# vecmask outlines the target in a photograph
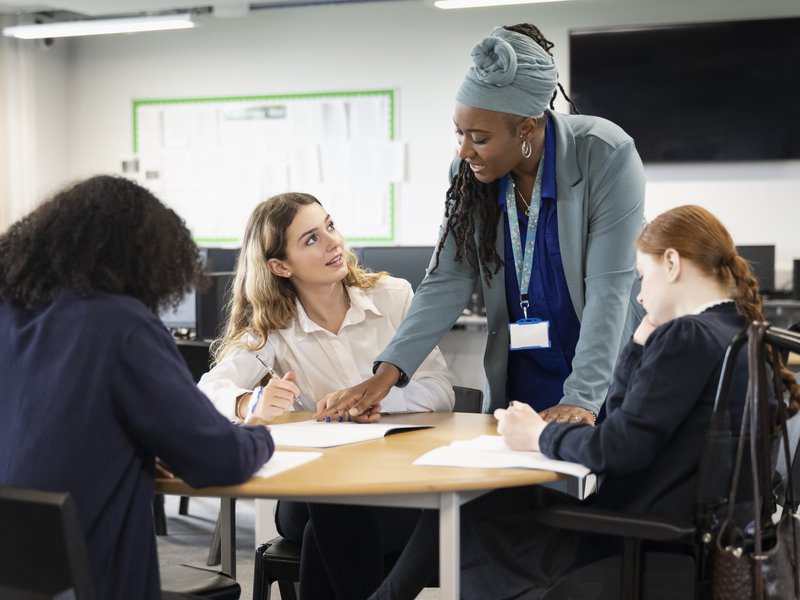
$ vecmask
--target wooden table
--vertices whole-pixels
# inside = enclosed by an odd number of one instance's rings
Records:
[[[437,509],[440,513],[440,598],[459,599],[460,530],[459,513],[462,504],[495,489],[551,482],[565,477],[557,473],[524,469],[483,469],[413,466],[412,461],[429,450],[460,439],[470,439],[482,434],[496,435],[496,422],[491,415],[460,413],[418,413],[414,414],[384,415],[381,421],[429,425],[433,428],[390,434],[382,439],[324,449],[322,458],[268,478],[254,477],[242,485],[194,489],[179,480],[158,479],[156,483],[157,491],[169,494],[222,497],[222,570],[235,577],[235,517],[232,505],[235,497],[284,499],[330,503]],[[311,418],[311,413],[287,413],[278,422],[305,420]]]

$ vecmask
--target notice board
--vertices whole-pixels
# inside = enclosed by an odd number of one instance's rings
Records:
[[[185,220],[196,241],[205,245],[239,245],[249,214],[257,204],[272,195],[289,191],[308,192],[320,200],[349,242],[396,243],[397,184],[404,176],[404,145],[396,140],[395,90],[371,90],[363,91],[231,97],[156,99],[133,100],[133,157],[125,170],[153,192]]]

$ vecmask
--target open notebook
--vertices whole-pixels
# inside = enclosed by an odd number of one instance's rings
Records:
[[[354,443],[384,437],[387,433],[406,430],[429,428],[430,426],[416,424],[380,423],[374,423],[362,424],[350,422],[320,422],[312,420],[286,424],[273,425],[269,428],[276,446],[307,447],[324,448]]]

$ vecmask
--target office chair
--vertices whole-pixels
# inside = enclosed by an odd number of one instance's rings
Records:
[[[272,582],[278,582],[280,593],[282,600],[296,600],[299,592],[300,547],[295,543],[280,536],[278,536],[259,546],[255,553],[255,560],[253,592],[253,600],[270,600]],[[453,386],[455,395],[454,412],[480,413],[482,408],[483,392],[478,389],[460,386]],[[385,557],[385,571],[389,571],[397,558],[398,554],[390,554]]]
[[[712,593],[712,563],[718,523],[717,519],[720,500],[726,502],[737,439],[730,432],[727,400],[732,384],[733,369],[738,352],[747,340],[747,335],[743,333],[734,338],[727,351],[721,375],[712,419],[698,475],[697,508],[694,522],[686,523],[641,515],[633,515],[578,506],[552,508],[541,512],[537,518],[544,524],[562,529],[617,537],[623,540],[623,554],[591,563],[570,572],[550,587],[541,600],[581,599],[666,600],[674,598],[685,600],[709,600]],[[800,351],[800,335],[787,330],[769,328],[764,339],[776,349]],[[752,498],[752,473],[744,463],[737,500],[745,506]],[[649,550],[646,546],[648,542],[665,543],[671,546],[668,552]],[[800,469],[797,447],[791,467],[795,485]]]
[[[74,502],[68,493],[56,493],[5,486],[0,486],[0,598],[74,598],[78,600],[93,600],[95,596],[84,535]]]
[[[92,600],[96,598],[85,538],[74,501],[69,493],[44,491],[10,486],[0,486],[0,598],[34,600]],[[161,572],[163,598],[184,598],[188,594],[219,600],[238,600],[241,592],[240,584],[226,575],[186,565],[175,565],[164,568]]]
[[[478,389],[460,386],[453,386],[455,397],[453,412],[474,413],[482,413],[483,391]]]

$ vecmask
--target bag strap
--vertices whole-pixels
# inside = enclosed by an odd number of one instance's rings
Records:
[[[769,422],[765,415],[767,411],[766,376],[766,369],[764,353],[764,334],[768,324],[761,322],[755,322],[750,327],[748,345],[748,370],[749,374],[748,391],[750,418],[750,459],[753,471],[754,548],[752,557],[754,561],[760,561],[766,558],[763,551],[763,508],[771,503],[771,491],[769,485],[764,486],[760,479],[771,473],[769,468],[764,468],[765,463],[770,466],[769,437]],[[764,586],[762,569],[756,567],[753,572],[755,600],[763,600]],[[761,432],[761,452],[759,455],[759,428]]]
[[[797,572],[798,556],[798,528],[795,504],[793,479],[787,422],[788,416],[787,406],[783,399],[783,382],[780,372],[781,368],[780,355],[776,348],[773,344],[772,353],[773,382],[778,406],[777,413],[783,442],[782,444],[787,472],[786,486],[784,492],[783,511],[788,511],[792,529],[792,537],[794,564],[792,566],[794,571]],[[793,576],[794,598],[800,598],[800,578]]]

